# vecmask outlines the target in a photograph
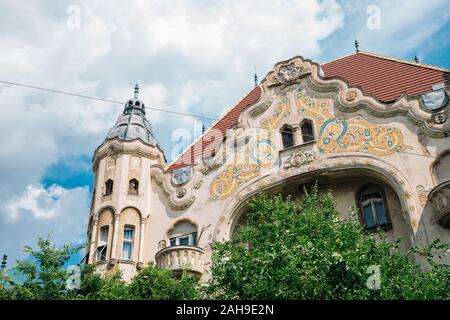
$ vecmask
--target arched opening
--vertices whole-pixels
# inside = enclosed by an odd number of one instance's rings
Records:
[[[293,131],[291,127],[286,125],[287,126],[282,127],[280,131],[282,140],[283,148],[286,149],[291,147],[294,146],[293,133]]]
[[[136,179],[134,178],[129,181],[129,188],[128,193],[131,195],[138,195],[139,191],[139,181]]]
[[[197,229],[195,225],[188,221],[181,221],[176,223],[172,230],[171,229],[168,233],[169,242],[170,246],[197,246]]]
[[[304,143],[310,142],[314,140],[314,135],[312,122],[309,120],[305,120],[301,125],[301,130],[303,144]]]
[[[113,181],[112,179],[108,179],[105,183],[105,191],[104,195],[107,196],[112,194],[113,192]]]
[[[403,212],[407,206],[403,197],[398,196],[404,194],[401,188],[391,177],[388,172],[351,166],[352,167],[343,167],[332,172],[321,169],[286,178],[282,184],[264,186],[259,190],[268,195],[280,195],[284,197],[290,196],[295,201],[302,199],[304,195],[303,186],[312,186],[317,180],[319,193],[322,194],[330,192],[334,199],[339,216],[344,220],[351,219],[351,213],[354,208],[360,208],[360,200],[364,195],[365,205],[375,205],[375,214],[382,211],[379,204],[381,197],[385,216],[385,220],[380,216],[377,221],[383,228],[374,228],[385,234],[386,238],[393,242],[401,238],[400,246],[405,252],[411,248],[411,237],[412,231],[409,221],[405,217]],[[227,210],[225,222],[217,227],[217,239],[231,239],[241,223],[245,220],[244,216],[248,210],[248,202],[255,193],[249,193],[242,201]],[[371,190],[370,186],[382,188],[380,190]],[[370,195],[372,191],[375,191],[375,195]]]

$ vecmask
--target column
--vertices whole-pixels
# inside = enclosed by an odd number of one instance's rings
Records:
[[[143,252],[144,248],[145,232],[146,218],[141,218],[140,233],[139,251],[138,254],[138,263],[137,265],[139,269],[143,267]]]
[[[293,126],[293,140],[294,146],[300,145],[304,142],[303,141],[300,128],[299,126]]]
[[[93,226],[91,232],[90,243],[89,256],[88,263],[90,264],[94,262],[95,245],[97,234],[98,220],[96,217],[93,221]]]
[[[111,256],[110,260],[111,264],[115,264],[116,260],[117,242],[118,238],[119,226],[119,222],[120,214],[114,214],[114,230],[112,242],[111,252]]]

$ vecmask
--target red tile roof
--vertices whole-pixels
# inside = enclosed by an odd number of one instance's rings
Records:
[[[406,93],[411,96],[421,95],[432,90],[433,85],[444,82],[446,86],[450,85],[450,70],[413,62],[405,61],[366,52],[359,52],[320,65],[324,72],[325,78],[341,77],[351,85],[359,87],[367,94],[371,95],[384,102],[392,102],[399,98],[402,93]],[[223,141],[212,140],[211,128],[167,167],[168,171],[191,165],[203,152],[207,148],[214,148]],[[211,127],[220,130],[224,137],[226,130],[235,125],[242,111],[259,100],[261,95],[261,88],[258,86],[253,89],[218,121]]]
[[[210,151],[224,141],[222,140],[218,141],[214,139],[211,129],[215,129],[221,132],[223,137],[225,138],[226,130],[232,127],[236,124],[241,112],[247,107],[256,103],[259,99],[261,95],[261,87],[256,86],[240,101],[232,108],[203,135],[178,158],[168,167],[168,170],[172,170],[183,167],[188,166],[193,164],[195,159],[201,156],[204,150],[208,147],[209,152]]]
[[[402,93],[406,93],[411,96],[417,96],[432,91],[432,86],[436,84],[444,82],[446,86],[450,85],[450,70],[435,67],[413,62],[404,61],[365,52],[359,52],[321,65],[326,78],[339,77],[344,79],[352,86],[358,86],[367,94],[373,95],[375,97],[384,102],[392,102],[399,98]]]

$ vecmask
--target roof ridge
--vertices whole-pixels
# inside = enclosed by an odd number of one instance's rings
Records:
[[[379,58],[393,61],[397,62],[411,65],[430,69],[437,70],[437,71],[450,72],[450,69],[445,68],[432,65],[429,64],[419,63],[398,58],[386,56],[380,54],[364,51],[360,51],[359,53]]]
[[[450,72],[450,69],[445,68],[428,64],[421,63],[417,63],[415,62],[402,59],[383,55],[380,54],[367,51],[360,51],[355,53],[354,53],[330,60],[326,62],[320,63],[320,65],[324,65],[349,57],[353,55],[361,54],[378,58],[406,64],[435,70],[445,72]]]
[[[165,172],[180,159],[189,150],[198,142],[218,123],[236,107],[254,90],[259,87],[261,86],[259,84],[248,91],[239,101],[222,113],[222,116],[215,121],[211,126],[188,146],[171,162],[167,164],[166,163]]]

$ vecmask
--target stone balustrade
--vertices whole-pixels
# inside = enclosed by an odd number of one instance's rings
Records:
[[[157,252],[155,258],[157,266],[160,268],[166,269],[174,271],[180,271],[184,269],[191,272],[199,274],[203,274],[203,263],[204,249],[198,247],[192,246],[170,246],[165,248],[164,248]]]

